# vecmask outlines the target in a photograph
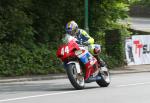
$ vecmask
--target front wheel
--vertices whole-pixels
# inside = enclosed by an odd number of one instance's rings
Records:
[[[73,63],[69,64],[68,63],[67,69],[66,69],[68,77],[70,81],[74,88],[78,90],[83,89],[85,84],[84,80],[84,76],[83,78],[82,73],[77,73],[77,69],[75,64]]]
[[[103,87],[107,87],[110,83],[110,74],[108,69],[105,65],[104,67],[101,67],[101,69],[98,75],[99,76],[101,77],[101,80],[98,80],[96,81],[99,86]]]

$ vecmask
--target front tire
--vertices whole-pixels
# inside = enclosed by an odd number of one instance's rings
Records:
[[[66,71],[69,79],[71,83],[75,89],[80,90],[84,88],[85,83],[84,80],[84,76],[83,78],[82,73],[77,73],[76,65],[73,63],[69,64],[68,65]]]
[[[99,86],[103,87],[107,87],[109,85],[111,80],[110,79],[110,74],[108,68],[107,69],[106,64],[103,68],[102,66],[101,69],[98,75],[99,76],[101,77],[101,80],[97,80],[96,82]]]

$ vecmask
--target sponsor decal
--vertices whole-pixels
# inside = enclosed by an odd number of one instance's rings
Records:
[[[139,41],[141,40],[134,40],[133,43],[135,46],[135,54],[138,54],[139,58],[141,56],[141,50],[143,50],[142,54],[143,53],[144,54],[149,54],[150,52],[150,44],[144,44],[141,42]]]
[[[150,44],[147,44],[143,45],[143,54],[149,54],[150,52]]]
[[[143,49],[143,44],[138,40],[134,40],[133,43],[135,46],[135,54],[138,54],[139,58],[141,54],[140,55],[141,51],[142,47]]]

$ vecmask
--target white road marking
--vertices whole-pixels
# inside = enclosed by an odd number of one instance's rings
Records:
[[[115,87],[123,87],[134,86],[139,85],[150,84],[150,82],[142,82],[144,83],[139,83],[129,84],[119,85]]]
[[[18,100],[22,100],[27,99],[40,97],[49,96],[57,95],[66,94],[79,92],[84,91],[86,90],[76,90],[74,91],[68,91],[64,92],[52,93],[45,94],[37,95],[28,96],[24,97],[12,98],[8,99],[4,99],[0,100],[0,103],[5,102],[14,101]],[[146,82],[140,83],[141,82],[137,83],[129,84],[124,84],[116,86],[117,87],[126,87],[130,86],[143,85],[148,84],[149,86],[150,82]],[[113,79],[115,79],[114,77]]]
[[[0,102],[4,102],[13,101],[26,99],[33,98],[41,97],[48,96],[58,95],[63,94],[73,93],[83,91],[85,90],[77,90],[75,91],[69,91],[65,92],[51,93],[47,94],[35,95],[31,96],[21,97],[16,98],[6,99],[0,100]]]

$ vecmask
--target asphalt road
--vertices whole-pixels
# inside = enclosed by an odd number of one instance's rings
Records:
[[[129,24],[132,29],[146,32],[150,32],[150,18],[134,17],[129,18],[124,20],[119,21],[124,24]]]
[[[74,89],[71,85],[68,79],[51,80],[37,81],[16,82],[12,83],[6,83],[0,84],[0,103],[150,103],[150,73],[148,72],[146,73],[142,73],[124,74],[112,75],[111,78],[112,81],[110,86],[105,88],[99,87],[95,82],[88,84],[86,84],[86,88],[83,90],[74,90]]]
[[[137,18],[133,17],[135,18],[130,18],[131,28],[136,29],[134,30],[139,30],[143,31],[150,32],[150,18]]]

